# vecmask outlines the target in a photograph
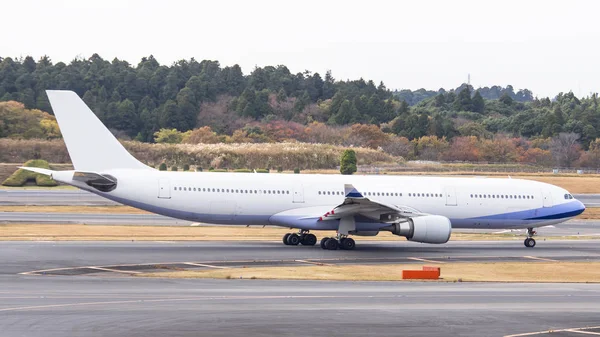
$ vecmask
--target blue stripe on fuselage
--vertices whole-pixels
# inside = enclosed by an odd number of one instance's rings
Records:
[[[564,219],[576,216],[582,213],[586,209],[580,201],[575,200],[570,202],[557,205],[550,207],[545,207],[527,210],[499,214],[487,216],[471,218],[469,219],[478,220],[549,220]]]

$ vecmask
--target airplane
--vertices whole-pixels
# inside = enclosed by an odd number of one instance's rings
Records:
[[[57,171],[39,168],[21,167],[27,170],[51,176],[56,181],[82,189],[123,204],[170,217],[197,222],[228,225],[269,225],[297,229],[298,233],[287,233],[283,238],[283,244],[314,246],[318,239],[311,231],[327,230],[336,231],[337,236],[321,238],[320,245],[324,250],[355,249],[356,243],[350,236],[374,236],[385,230],[414,242],[442,244],[448,241],[454,228],[491,229],[527,229],[524,247],[532,248],[536,245],[534,228],[562,223],[582,213],[586,207],[565,189],[549,184],[528,180],[497,178],[400,176],[226,173],[222,172],[174,172],[160,171],[145,165],[133,157],[110,132],[75,92],[49,89],[47,93],[75,170]]]

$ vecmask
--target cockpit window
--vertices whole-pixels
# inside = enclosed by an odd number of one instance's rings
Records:
[[[574,197],[570,194],[565,194],[564,197],[566,199],[574,199]]]

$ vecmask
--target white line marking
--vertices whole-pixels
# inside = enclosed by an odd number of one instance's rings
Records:
[[[138,274],[141,272],[135,271],[125,271],[113,269],[100,267],[88,267],[86,268],[92,269],[104,271],[120,273],[131,274]]]
[[[506,335],[503,337],[514,337],[529,336],[543,334],[548,334],[558,332],[579,332],[582,330],[595,329],[599,329],[600,327],[600,326],[591,326],[593,327],[574,328],[564,329],[554,330],[550,330],[534,332],[522,333],[520,334]],[[580,332],[582,333],[600,335],[600,333],[588,332]]]
[[[212,265],[204,264],[189,262],[184,262],[184,264],[193,266],[204,267],[218,269],[227,269],[230,267],[220,266],[216,266]]]
[[[600,336],[600,333],[597,332],[585,331],[578,329],[570,329],[565,331],[576,333],[584,334],[595,335]]]
[[[543,261],[550,262],[558,262],[560,261],[546,258],[544,258],[532,256],[522,256],[525,258],[530,259]]]
[[[316,261],[298,260],[294,260],[295,262],[299,262],[313,265],[328,266],[333,266],[336,264],[330,264]]]
[[[419,261],[432,263],[441,264],[445,263],[446,262],[432,260],[420,258],[412,257],[407,258],[407,259]]]

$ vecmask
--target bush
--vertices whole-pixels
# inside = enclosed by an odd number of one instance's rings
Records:
[[[294,168],[294,174],[300,174],[300,169],[298,168]]]
[[[25,185],[28,181],[35,181],[37,186],[51,187],[59,184],[48,176],[36,173],[22,169],[18,169],[18,170],[5,180],[1,185],[8,186],[17,187]],[[44,160],[36,159],[38,160],[30,160],[26,162],[23,166],[30,167],[35,167],[48,169],[50,168],[48,162]]]
[[[277,168],[277,172],[279,173],[283,172],[283,167],[282,166],[278,166]]]
[[[214,170],[210,170],[210,172],[228,172],[227,169],[212,169]]]
[[[203,168],[201,167],[196,167],[196,171],[198,172],[202,172],[203,170]]]
[[[171,171],[178,171],[178,167],[176,166],[172,166]]]
[[[167,169],[167,167],[166,162],[165,164],[164,162],[159,165],[159,170],[162,171],[166,171]]]
[[[184,164],[183,167],[183,171],[189,171],[190,167],[190,165],[188,164]]]
[[[243,173],[252,173],[253,171],[249,169],[235,169],[234,172]]]
[[[256,169],[256,171],[255,169],[256,173],[268,173],[271,171],[268,169]]]
[[[340,164],[340,170],[341,174],[346,175],[350,175],[357,171],[357,161],[356,154],[354,150],[349,149],[344,151],[341,157]]]

